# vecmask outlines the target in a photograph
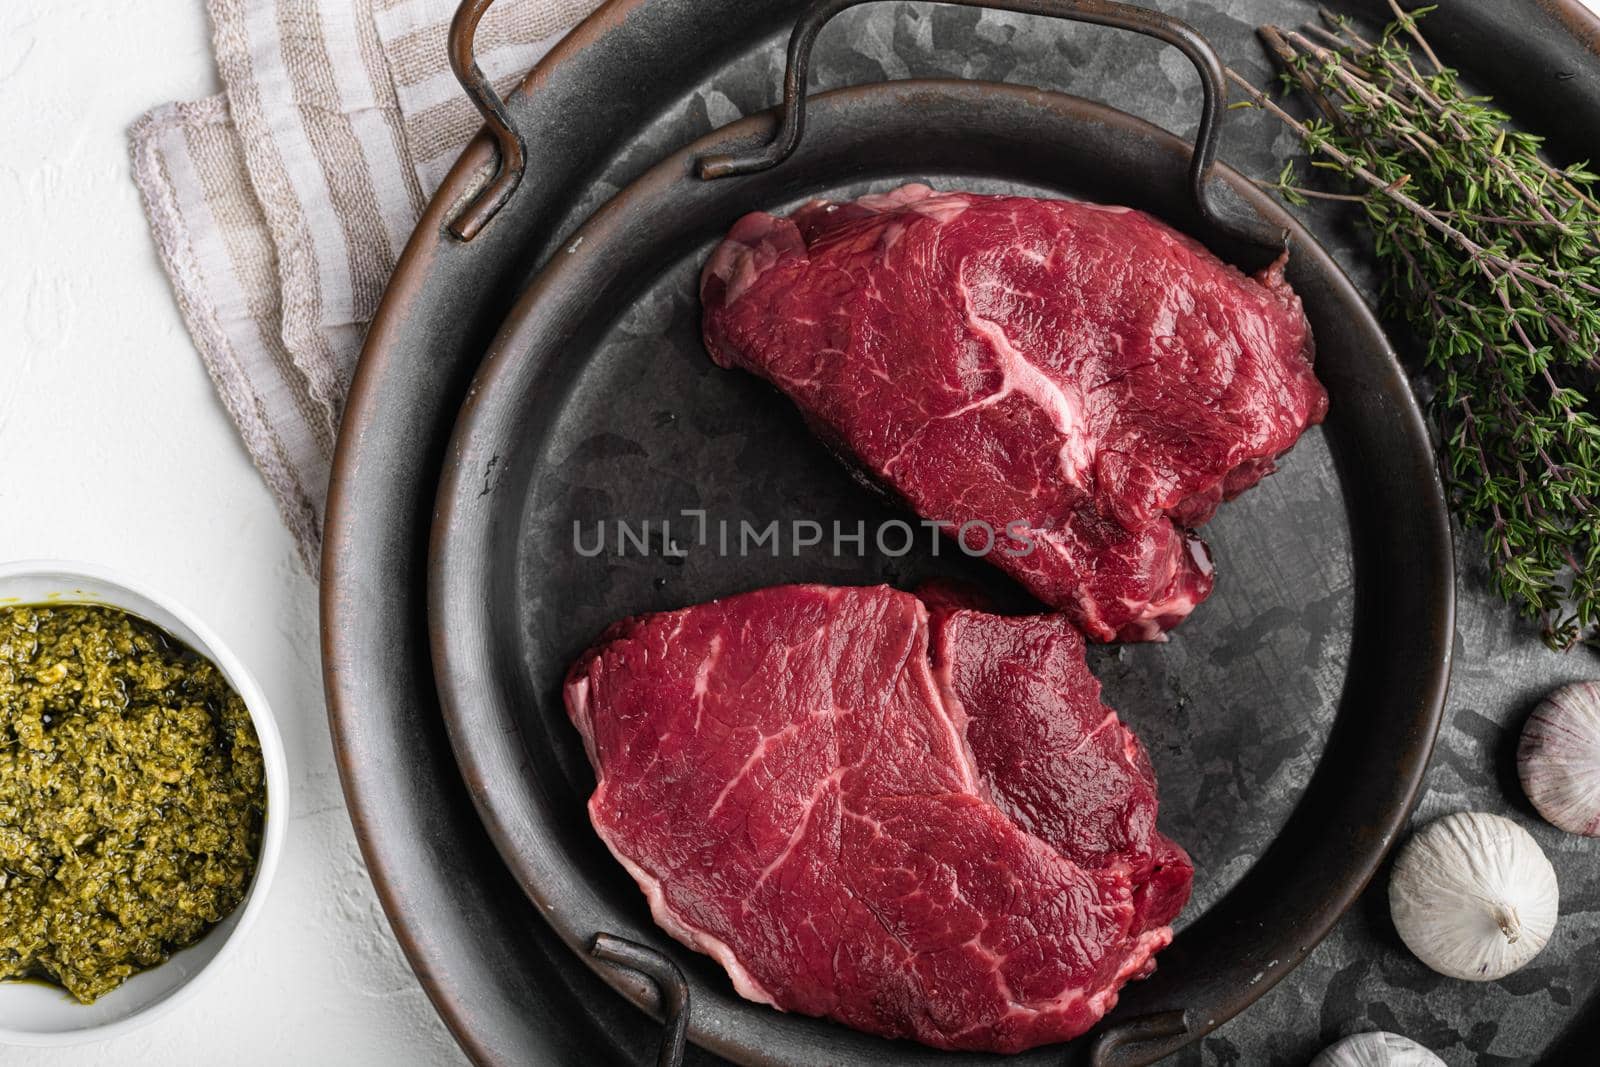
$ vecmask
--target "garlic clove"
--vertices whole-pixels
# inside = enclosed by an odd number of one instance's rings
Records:
[[[1408,1038],[1390,1032],[1378,1031],[1349,1035],[1325,1049],[1311,1062],[1310,1067],[1445,1067],[1444,1061],[1424,1046]]]
[[[1495,981],[1531,961],[1550,939],[1557,921],[1559,894],[1555,871],[1533,837],[1510,819],[1487,813],[1458,813],[1435,820],[1413,836],[1400,853],[1391,876],[1389,898],[1394,925],[1409,949],[1430,968],[1448,976],[1471,981]]]
[[[1524,726],[1517,756],[1518,771],[1524,790],[1538,811],[1549,822],[1562,830],[1589,836],[1600,836],[1600,681],[1579,682],[1557,689],[1539,703]]]

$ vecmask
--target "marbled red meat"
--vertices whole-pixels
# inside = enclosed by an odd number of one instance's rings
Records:
[[[705,342],[719,365],[748,369],[773,383],[796,403],[814,429],[864,473],[953,534],[970,521],[1000,532],[1020,521],[1034,549],[1002,536],[988,557],[1097,640],[1154,638],[1187,615],[1213,585],[1209,553],[1191,528],[1207,521],[1218,504],[1256,483],[1326,409],[1326,394],[1311,372],[1313,343],[1298,299],[1282,277],[1282,260],[1251,279],[1219,260],[1200,245],[1142,212],[1073,201],[936,192],[915,185],[848,203],[812,202],[785,219],[759,212],[742,218],[710,257],[702,276]],[[988,536],[976,525],[968,531],[969,548],[983,550]]]
[[[589,809],[595,829],[645,892],[656,921],[675,938],[719,960],[742,996],[790,1011],[828,1017],[866,1031],[947,1048],[1011,1052],[1080,1035],[1113,1006],[1122,983],[1148,974],[1188,893],[1188,858],[1155,830],[1155,782],[1141,747],[1098,700],[1098,687],[1082,662],[1082,642],[1061,619],[1006,619],[936,601],[933,614],[919,597],[884,587],[789,586],[617,623],[570,670],[564,698],[598,776]]]
[[[1100,699],[1100,684],[1087,667],[1083,637],[1064,616],[1004,617],[972,609],[947,595],[924,595],[932,620],[931,652],[936,678],[954,715],[965,718],[965,735],[990,798],[1015,823],[1081,867],[1125,873],[1135,887],[1136,928],[1141,931],[1169,925],[1187,901],[1194,871],[1186,853],[1156,829],[1157,800],[1155,775],[1141,742]]]

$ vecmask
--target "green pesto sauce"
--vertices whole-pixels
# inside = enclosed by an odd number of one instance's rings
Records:
[[[242,902],[254,871],[267,804],[261,749],[244,704],[213,664],[148,622],[111,607],[52,604],[0,608],[0,979],[43,978],[87,1004],[198,939]]]

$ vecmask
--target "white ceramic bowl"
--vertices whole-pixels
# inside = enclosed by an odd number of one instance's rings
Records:
[[[173,955],[167,962],[135,976],[91,1005],[82,1005],[61,990],[36,982],[0,982],[0,1044],[51,1046],[103,1040],[129,1032],[181,1005],[222,968],[262,909],[282,848],[290,809],[286,760],[279,732],[258,683],[210,628],[176,602],[98,566],[62,561],[30,561],[0,565],[0,607],[43,602],[104,604],[120,608],[158,625],[215,663],[247,705],[263,754],[268,802],[258,863],[249,892],[239,907],[195,944]]]

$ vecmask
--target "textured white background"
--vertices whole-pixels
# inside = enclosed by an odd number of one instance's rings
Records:
[[[201,0],[0,0],[0,560],[49,555],[105,562],[178,597],[212,624],[260,677],[285,734],[295,795],[287,851],[263,919],[212,987],[176,1013],[129,1037],[97,1046],[47,1051],[0,1049],[0,1063],[25,1067],[339,1064],[343,1067],[455,1064],[463,1061],[407,969],[373,895],[353,840],[331,755],[319,674],[315,593],[189,342],[160,268],[128,173],[125,128],[142,109],[217,91]]]
[[[41,1051],[0,1048],[5,1067],[323,1065],[404,1067],[464,1062],[402,959],[374,896],[356,848],[332,760],[319,672],[315,587],[300,568],[268,493],[249,462],[185,332],[150,238],[128,171],[125,127],[150,105],[218,92],[201,0],[0,0],[0,560],[53,555],[104,562],[177,597],[211,623],[261,679],[281,725],[292,765],[293,809],[285,856],[262,919],[211,987],[181,1009],[133,1035],[100,1045]]]

